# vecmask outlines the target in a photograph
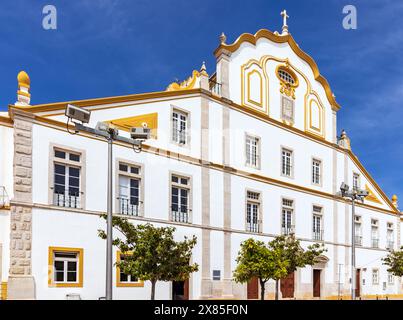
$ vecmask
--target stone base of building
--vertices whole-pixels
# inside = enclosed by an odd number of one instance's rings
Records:
[[[24,276],[12,275],[14,276],[9,276],[8,280],[7,291],[7,300],[35,300],[35,282],[33,276]]]

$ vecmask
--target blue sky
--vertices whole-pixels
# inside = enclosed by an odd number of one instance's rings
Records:
[[[166,0],[86,0],[74,1],[46,0],[2,0],[0,6],[0,110],[6,110],[8,104],[15,102],[17,85],[16,76],[20,70],[26,70],[31,78],[32,104],[157,91],[162,90],[175,79],[184,79],[205,60],[209,74],[213,72],[215,61],[212,52],[217,47],[219,34],[224,30],[229,44],[244,32],[254,33],[261,28],[280,31],[282,22],[279,12],[285,8],[289,14],[289,30],[301,48],[315,59],[322,73],[328,80],[342,108],[338,115],[338,130],[345,128],[352,140],[353,150],[388,196],[395,193],[403,197],[403,126],[402,122],[403,78],[403,25],[400,21],[403,14],[403,2],[388,0],[304,0],[248,0],[195,1],[191,0],[170,1]],[[58,30],[45,31],[42,27],[42,8],[47,4],[55,4],[58,14]],[[356,5],[358,16],[358,30],[346,30],[342,27],[343,7],[349,4]]]

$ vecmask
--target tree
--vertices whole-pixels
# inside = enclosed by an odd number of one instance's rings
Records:
[[[183,241],[178,242],[173,239],[175,228],[171,227],[155,227],[149,223],[142,225],[134,225],[127,220],[119,217],[113,217],[112,222],[113,227],[122,233],[125,239],[117,238],[113,240],[113,245],[117,246],[122,253],[126,253],[125,259],[116,264],[124,273],[143,281],[151,281],[151,300],[155,300],[155,288],[157,281],[183,281],[187,280],[192,272],[198,271],[198,266],[196,263],[190,264],[192,254],[192,250],[196,244],[197,240],[194,235],[190,240],[185,236]],[[102,239],[106,239],[106,234],[104,230],[98,230],[98,234]],[[101,216],[106,219],[106,215]]]
[[[255,240],[251,238],[241,243],[241,247],[236,260],[238,264],[234,272],[234,278],[236,282],[243,283],[247,282],[256,277],[259,281],[261,289],[261,300],[264,300],[265,290],[265,283],[270,279],[280,278],[286,276],[287,274],[288,261],[282,259],[277,250],[270,250],[264,242]]]
[[[301,268],[308,265],[312,265],[316,263],[317,259],[322,253],[326,251],[323,245],[316,243],[312,245],[308,246],[307,250],[303,249],[300,244],[300,241],[296,239],[294,235],[285,236],[283,235],[277,237],[268,244],[269,249],[275,253],[279,260],[279,264],[282,262],[287,262],[286,266],[287,272],[284,274],[278,274],[272,278],[276,281],[275,292],[275,299],[278,300],[279,296],[279,281],[297,270],[297,268]]]
[[[384,265],[387,265],[389,268],[386,270],[394,275],[394,276],[401,277],[403,276],[403,246],[399,248],[401,249],[396,251],[394,250],[390,251],[386,257],[382,259]]]

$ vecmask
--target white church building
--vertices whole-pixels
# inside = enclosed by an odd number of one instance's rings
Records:
[[[398,209],[397,196],[388,197],[360,162],[346,133],[337,128],[337,117],[340,107],[327,81],[320,73],[316,62],[302,50],[288,31],[286,17],[281,33],[263,29],[254,34],[243,34],[230,44],[223,33],[215,53],[216,69],[209,75],[204,64],[182,83],[172,83],[163,91],[102,98],[35,105],[31,104],[30,78],[26,72],[19,72],[17,101],[0,114],[0,274],[2,299],[99,299],[105,296],[106,242],[97,236],[97,229],[105,229],[105,221],[99,216],[106,211],[107,179],[107,141],[86,131],[72,135],[73,127],[66,125],[65,109],[68,103],[91,111],[90,128],[102,120],[118,129],[120,134],[129,137],[130,128],[145,125],[152,130],[140,153],[122,141],[113,144],[113,213],[137,224],[149,222],[158,226],[175,226],[177,240],[196,235],[198,240],[191,260],[199,264],[199,270],[183,283],[157,282],[156,299],[257,299],[260,293],[256,280],[246,284],[235,283],[232,276],[241,242],[249,238],[268,242],[278,235],[294,233],[304,248],[316,242],[323,243],[327,250],[316,265],[299,269],[281,282],[280,298],[317,299],[348,298],[352,280],[356,285],[357,297],[368,298],[382,297],[403,298],[402,280],[388,273],[382,261],[390,249],[398,249],[402,242],[402,215]],[[150,299],[150,283],[134,280],[114,266],[113,299]],[[369,192],[364,202],[357,203],[353,227],[351,202],[339,195],[341,182]],[[356,244],[356,273],[351,275],[351,253],[352,239]],[[267,282],[267,299],[274,297],[274,282]],[[120,253],[114,248],[114,263],[121,258]],[[355,228],[355,240],[351,238],[351,228]]]

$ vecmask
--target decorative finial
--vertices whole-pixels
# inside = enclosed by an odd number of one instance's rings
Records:
[[[209,76],[208,75],[206,71],[206,68],[205,61],[203,61],[200,71],[200,75],[201,74]]]
[[[351,150],[351,143],[350,139],[347,134],[347,132],[343,129],[342,129],[340,137],[338,140],[338,145],[346,149],[347,149]]]
[[[287,18],[289,18],[288,14],[287,16],[287,12],[288,11],[284,10],[281,13],[282,18],[283,16],[283,21],[282,34],[280,35],[288,35],[288,31]]]
[[[219,39],[221,44],[225,44],[226,43],[226,39],[227,39],[225,34],[224,33],[223,31],[219,37]]]
[[[397,209],[398,207],[398,199],[397,195],[393,195],[391,201],[392,199],[392,203]]]
[[[20,106],[29,106],[30,104],[30,96],[31,98],[30,91],[30,79],[28,75],[25,71],[21,71],[18,75],[17,78],[18,82],[17,99],[15,105]]]

